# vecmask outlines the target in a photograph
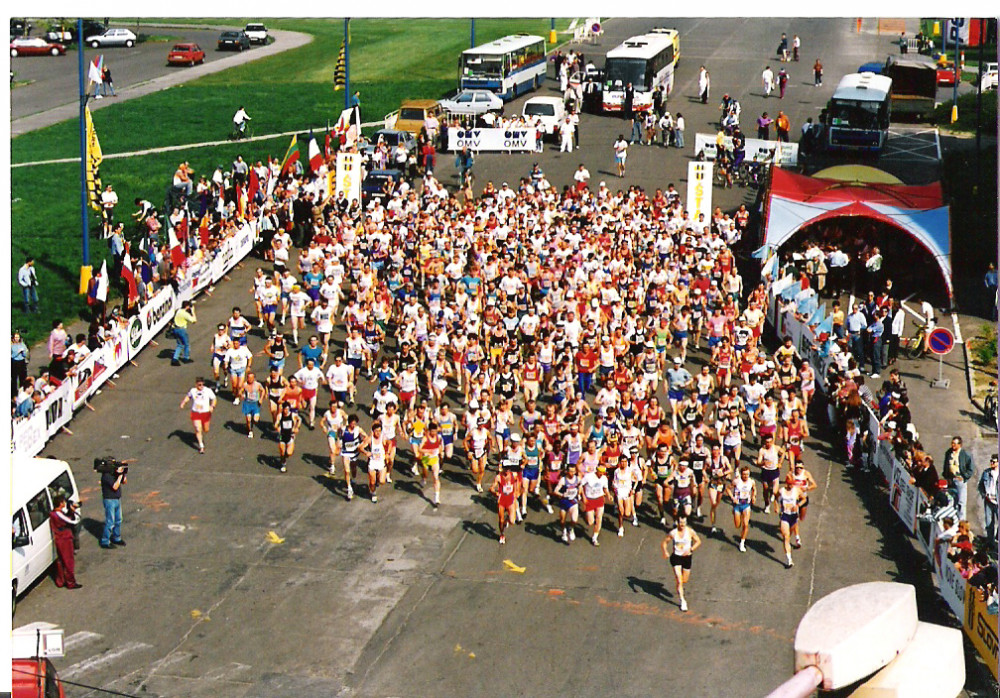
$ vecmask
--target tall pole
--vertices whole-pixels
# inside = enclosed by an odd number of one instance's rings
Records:
[[[470,23],[470,48],[475,48],[476,43],[475,42],[475,18],[471,18]]]
[[[961,69],[960,62],[960,42],[959,27],[957,21],[953,21],[953,26],[955,31],[954,44],[954,73],[953,96],[953,107],[951,120],[953,124],[958,118],[958,106],[957,102],[958,96],[958,88],[960,80],[960,73]]]
[[[984,56],[984,44],[983,40],[987,25],[987,19],[982,19],[980,22],[978,53],[978,72],[979,78],[977,81],[977,105],[976,128],[976,152],[977,174],[977,182],[980,178],[981,167],[980,165],[981,125],[982,93],[982,78],[984,74],[983,64]]]
[[[350,75],[350,54],[349,25],[350,19],[345,17],[344,24],[345,67],[345,109],[350,108],[351,104]]]
[[[82,18],[77,19],[78,71],[79,99],[79,133],[80,155],[80,188],[82,247],[82,265],[85,269],[90,267],[88,216],[87,165],[86,119],[85,112],[87,101],[85,82],[85,66],[83,32]]]

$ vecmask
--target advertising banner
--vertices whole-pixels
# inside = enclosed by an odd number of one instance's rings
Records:
[[[712,219],[712,177],[713,165],[709,162],[689,162],[688,167],[687,196],[687,210],[692,221],[698,221],[698,214],[704,214],[706,222]]]
[[[77,365],[77,373],[73,380],[74,384],[73,410],[79,409],[96,389],[101,384],[105,381],[109,374],[106,348],[102,347],[88,355],[86,359]]]
[[[963,629],[993,675],[996,680],[998,676],[998,617],[995,611],[990,613],[985,602],[981,598],[981,592],[977,589],[971,587],[966,590],[964,600]]]
[[[142,346],[148,344],[159,332],[163,330],[173,317],[175,310],[179,307],[172,287],[164,287],[153,296],[140,311],[139,316],[142,322]]]
[[[941,544],[934,557],[934,565],[939,587],[940,594],[957,618],[962,618],[965,607],[965,598],[967,582],[961,575],[955,565],[946,557],[946,544]]]
[[[916,519],[918,512],[918,504],[917,487],[909,483],[910,477],[908,472],[896,461],[893,470],[890,493],[890,504],[910,533],[914,533],[916,526]]]
[[[361,174],[362,156],[357,153],[338,152],[336,162],[335,185],[335,192],[338,196],[342,191],[349,201],[354,200],[361,201],[362,197],[361,190],[362,181]]]
[[[49,439],[71,420],[73,412],[74,389],[72,380],[67,380],[37,405],[29,417],[15,421],[12,426],[14,452],[20,455],[35,456],[42,450]]]
[[[448,149],[454,151],[467,147],[474,152],[487,151],[504,151],[519,152],[534,151],[536,147],[536,128],[512,128],[508,129],[494,128],[478,128],[470,129],[448,128]]]
[[[945,20],[945,32],[949,47],[954,47],[956,39],[963,45],[969,45],[969,40],[970,26],[971,22],[970,18],[950,18]]]
[[[798,157],[798,144],[752,138],[746,138],[744,148],[746,161],[754,161],[761,162],[773,158],[776,164],[796,166]],[[695,137],[694,151],[695,155],[703,151],[706,160],[714,160],[717,154],[716,135],[697,133]],[[728,149],[732,149],[732,137],[726,136],[723,141]]]

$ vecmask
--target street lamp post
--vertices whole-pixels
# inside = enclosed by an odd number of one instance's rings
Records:
[[[88,221],[87,161],[86,120],[85,112],[87,101],[87,95],[85,85],[85,65],[82,17],[77,19],[79,111],[80,180],[80,205],[82,241],[81,294],[86,291],[86,285],[91,275]]]

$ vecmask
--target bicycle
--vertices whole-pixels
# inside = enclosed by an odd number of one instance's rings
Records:
[[[991,381],[983,400],[983,409],[986,418],[991,426],[998,427],[997,381]]]
[[[911,359],[915,359],[920,358],[926,355],[928,351],[926,339],[930,329],[932,329],[932,324],[920,324],[912,336],[907,341],[907,347],[906,354]]]
[[[250,121],[245,122],[242,131],[234,122],[233,125],[232,130],[227,139],[231,141],[247,140],[253,138],[253,127]]]

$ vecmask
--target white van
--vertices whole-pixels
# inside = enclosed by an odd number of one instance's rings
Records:
[[[51,459],[11,456],[12,533],[12,613],[16,607],[17,597],[49,569],[57,557],[49,521],[53,498],[59,494],[78,503],[79,493],[72,471],[66,462]]]
[[[544,127],[546,135],[551,136],[556,134],[559,126],[565,120],[566,114],[564,102],[560,97],[540,96],[526,100],[522,109],[522,114],[529,123],[537,116]]]

